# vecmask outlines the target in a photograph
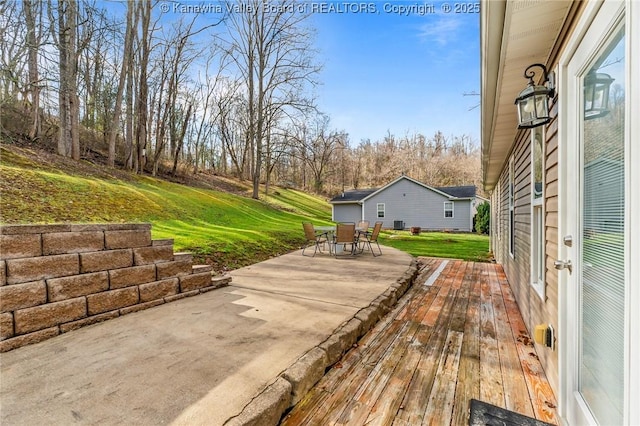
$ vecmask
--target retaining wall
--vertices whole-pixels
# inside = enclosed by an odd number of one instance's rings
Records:
[[[0,226],[0,353],[25,345],[38,342],[71,330],[225,286],[232,280],[229,276],[212,277],[212,267],[205,265],[194,265],[191,253],[173,253],[173,240],[151,240],[151,224],[64,225],[13,225]]]

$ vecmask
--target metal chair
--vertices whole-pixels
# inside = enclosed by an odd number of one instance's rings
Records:
[[[318,251],[322,251],[321,243],[323,245],[330,242],[328,232],[316,232],[312,223],[308,222],[303,222],[303,228],[305,233],[305,237],[307,241],[307,245],[302,249],[302,255],[305,255],[305,250],[313,245],[314,245],[314,252],[312,258]],[[330,254],[331,252],[331,245],[329,244]]]
[[[373,229],[371,233],[362,233],[360,237],[364,237],[364,240],[360,241],[361,247],[360,252],[363,252],[365,247],[368,245],[369,249],[374,257],[378,256],[382,254],[381,248],[378,242],[378,237],[383,224],[383,222],[376,222]],[[372,247],[372,243],[376,244],[378,248],[379,254],[375,253]]]
[[[343,245],[343,253],[346,252],[346,246],[350,245],[351,250],[347,253],[350,255],[355,255],[357,246],[357,241],[354,223],[337,223],[336,230],[333,242],[334,248],[334,256],[338,256],[337,246],[341,244]]]

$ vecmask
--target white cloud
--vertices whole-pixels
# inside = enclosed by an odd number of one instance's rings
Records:
[[[419,37],[425,42],[434,42],[441,46],[445,46],[456,39],[463,21],[456,17],[442,16],[436,20],[432,19],[428,22],[422,25],[419,30]]]

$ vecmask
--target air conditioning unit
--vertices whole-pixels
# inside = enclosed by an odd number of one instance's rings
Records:
[[[404,221],[400,220],[395,220],[393,229],[396,230],[404,230],[405,226],[404,225]]]

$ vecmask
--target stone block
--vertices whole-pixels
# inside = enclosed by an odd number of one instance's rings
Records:
[[[75,321],[73,321],[60,325],[60,332],[64,333],[78,329],[83,327],[101,322],[118,317],[120,313],[117,311],[109,312],[92,316]]]
[[[0,286],[2,286],[6,285],[6,263],[4,260],[0,260]]]
[[[111,250],[86,253],[80,253],[80,271],[83,273],[95,272],[112,269],[126,268],[133,265],[133,257],[131,249],[123,249],[119,250]]]
[[[24,258],[40,256],[42,255],[41,234],[17,234],[15,235],[0,235],[0,259],[7,259]]]
[[[127,288],[119,289],[91,295],[87,296],[88,315],[94,315],[115,310],[136,304],[139,300],[138,287],[129,287]]]
[[[232,278],[231,275],[225,274],[227,275],[224,275],[212,277],[212,283],[216,284],[221,286],[230,284],[232,282]]]
[[[211,281],[212,277],[210,272],[204,272],[206,273],[194,274],[179,277],[180,283],[180,292],[186,292],[211,286]]]
[[[136,312],[160,305],[165,303],[165,301],[161,299],[155,300],[149,302],[141,303],[128,307],[120,309],[119,312],[122,316],[130,313]]]
[[[14,332],[13,315],[10,313],[2,313],[0,316],[0,341],[5,340],[14,336]]]
[[[156,266],[152,264],[149,265],[135,266],[127,268],[109,270],[110,289],[115,289],[133,286],[151,282],[161,278],[156,278]]]
[[[150,230],[119,230],[115,231],[105,231],[104,233],[106,249],[110,250],[114,249],[131,248],[151,246],[151,234]]]
[[[372,329],[375,325],[380,319],[379,315],[379,311],[375,308],[371,306],[360,310],[355,316],[355,318],[361,321],[362,325],[362,330],[363,334]]]
[[[292,384],[292,394],[291,407],[295,406],[306,394],[324,375],[325,369],[328,365],[328,361],[326,352],[320,348],[316,347],[305,354],[286,370],[282,373],[282,377]]]
[[[44,255],[87,252],[99,251],[104,249],[104,234],[100,231],[93,231],[91,232],[76,232],[48,233],[42,234],[42,250]]]
[[[318,346],[327,353],[328,365],[334,365],[342,356],[345,353],[356,343],[359,332],[362,326],[359,320],[353,317],[349,322],[334,332],[329,338]]]
[[[68,224],[52,224],[48,225],[4,225],[0,226],[0,235],[15,235],[34,234],[38,234],[52,232],[67,232],[71,231],[72,225]]]
[[[152,246],[159,246],[168,245],[173,246],[174,242],[174,239],[160,239],[156,240],[152,240]]]
[[[38,343],[40,342],[56,336],[60,334],[59,327],[53,327],[31,333],[24,335],[11,338],[0,342],[0,352],[6,352],[26,345]]]
[[[86,301],[84,297],[62,301],[14,311],[15,331],[17,335],[24,334],[58,325],[59,324],[79,319],[85,317],[87,312],[86,305]]]
[[[11,285],[0,287],[0,312],[8,312],[30,307],[41,305],[47,303],[47,292],[46,285],[44,280],[34,282]]]
[[[346,350],[343,346],[341,342],[337,335],[332,335],[319,345],[319,347],[326,352],[328,365],[332,365],[336,363],[342,356]]]
[[[177,261],[187,261],[192,264],[193,264],[193,254],[189,252],[176,252],[178,253],[174,253],[174,260]]]
[[[356,318],[352,318],[338,330],[338,332],[344,340],[345,344],[349,347],[353,346],[358,340],[361,336],[365,334],[363,330],[362,322]]]
[[[281,377],[279,377],[261,393],[252,399],[250,403],[245,406],[241,413],[225,422],[224,426],[254,426],[275,425],[279,424],[284,413],[291,405],[291,395],[292,387],[290,383]]]
[[[80,268],[78,254],[65,254],[63,255],[43,256],[31,258],[19,259],[11,259],[6,261],[7,271],[7,284],[15,284],[34,281],[43,279],[54,278],[79,274]]]
[[[192,268],[192,273],[195,274],[207,272],[213,272],[213,266],[209,265],[193,265]]]
[[[47,285],[49,297],[49,301],[59,301],[101,292],[109,289],[109,281],[107,271],[93,273],[83,274],[67,277],[51,279],[47,280]]]
[[[101,224],[97,224],[71,224],[69,231],[73,232],[92,231],[107,231],[130,230],[151,230],[151,223],[107,223]]]
[[[213,277],[211,281],[211,286],[207,287],[201,288],[198,290],[202,293],[221,288],[228,286],[231,281],[231,277],[229,276],[221,276],[219,277]]]
[[[148,247],[133,248],[134,260],[134,265],[141,265],[173,261],[174,259],[172,246],[152,246]]]
[[[106,224],[105,231],[126,230],[151,230],[151,223],[123,223],[121,224]]]
[[[376,298],[370,305],[371,306],[378,312],[381,318],[385,315],[389,313],[391,311],[391,307],[387,304],[387,301],[385,297],[381,295]]]
[[[192,273],[192,262],[189,260],[176,260],[176,261],[160,263],[156,264],[157,275],[157,279],[159,280],[167,278],[188,275]]]
[[[189,297],[195,296],[200,294],[200,290],[194,290],[192,291],[178,294],[170,296],[164,298],[164,301],[168,303],[172,302]]]
[[[177,294],[179,291],[179,283],[178,278],[172,278],[159,281],[143,284],[139,286],[140,302],[148,302]]]

